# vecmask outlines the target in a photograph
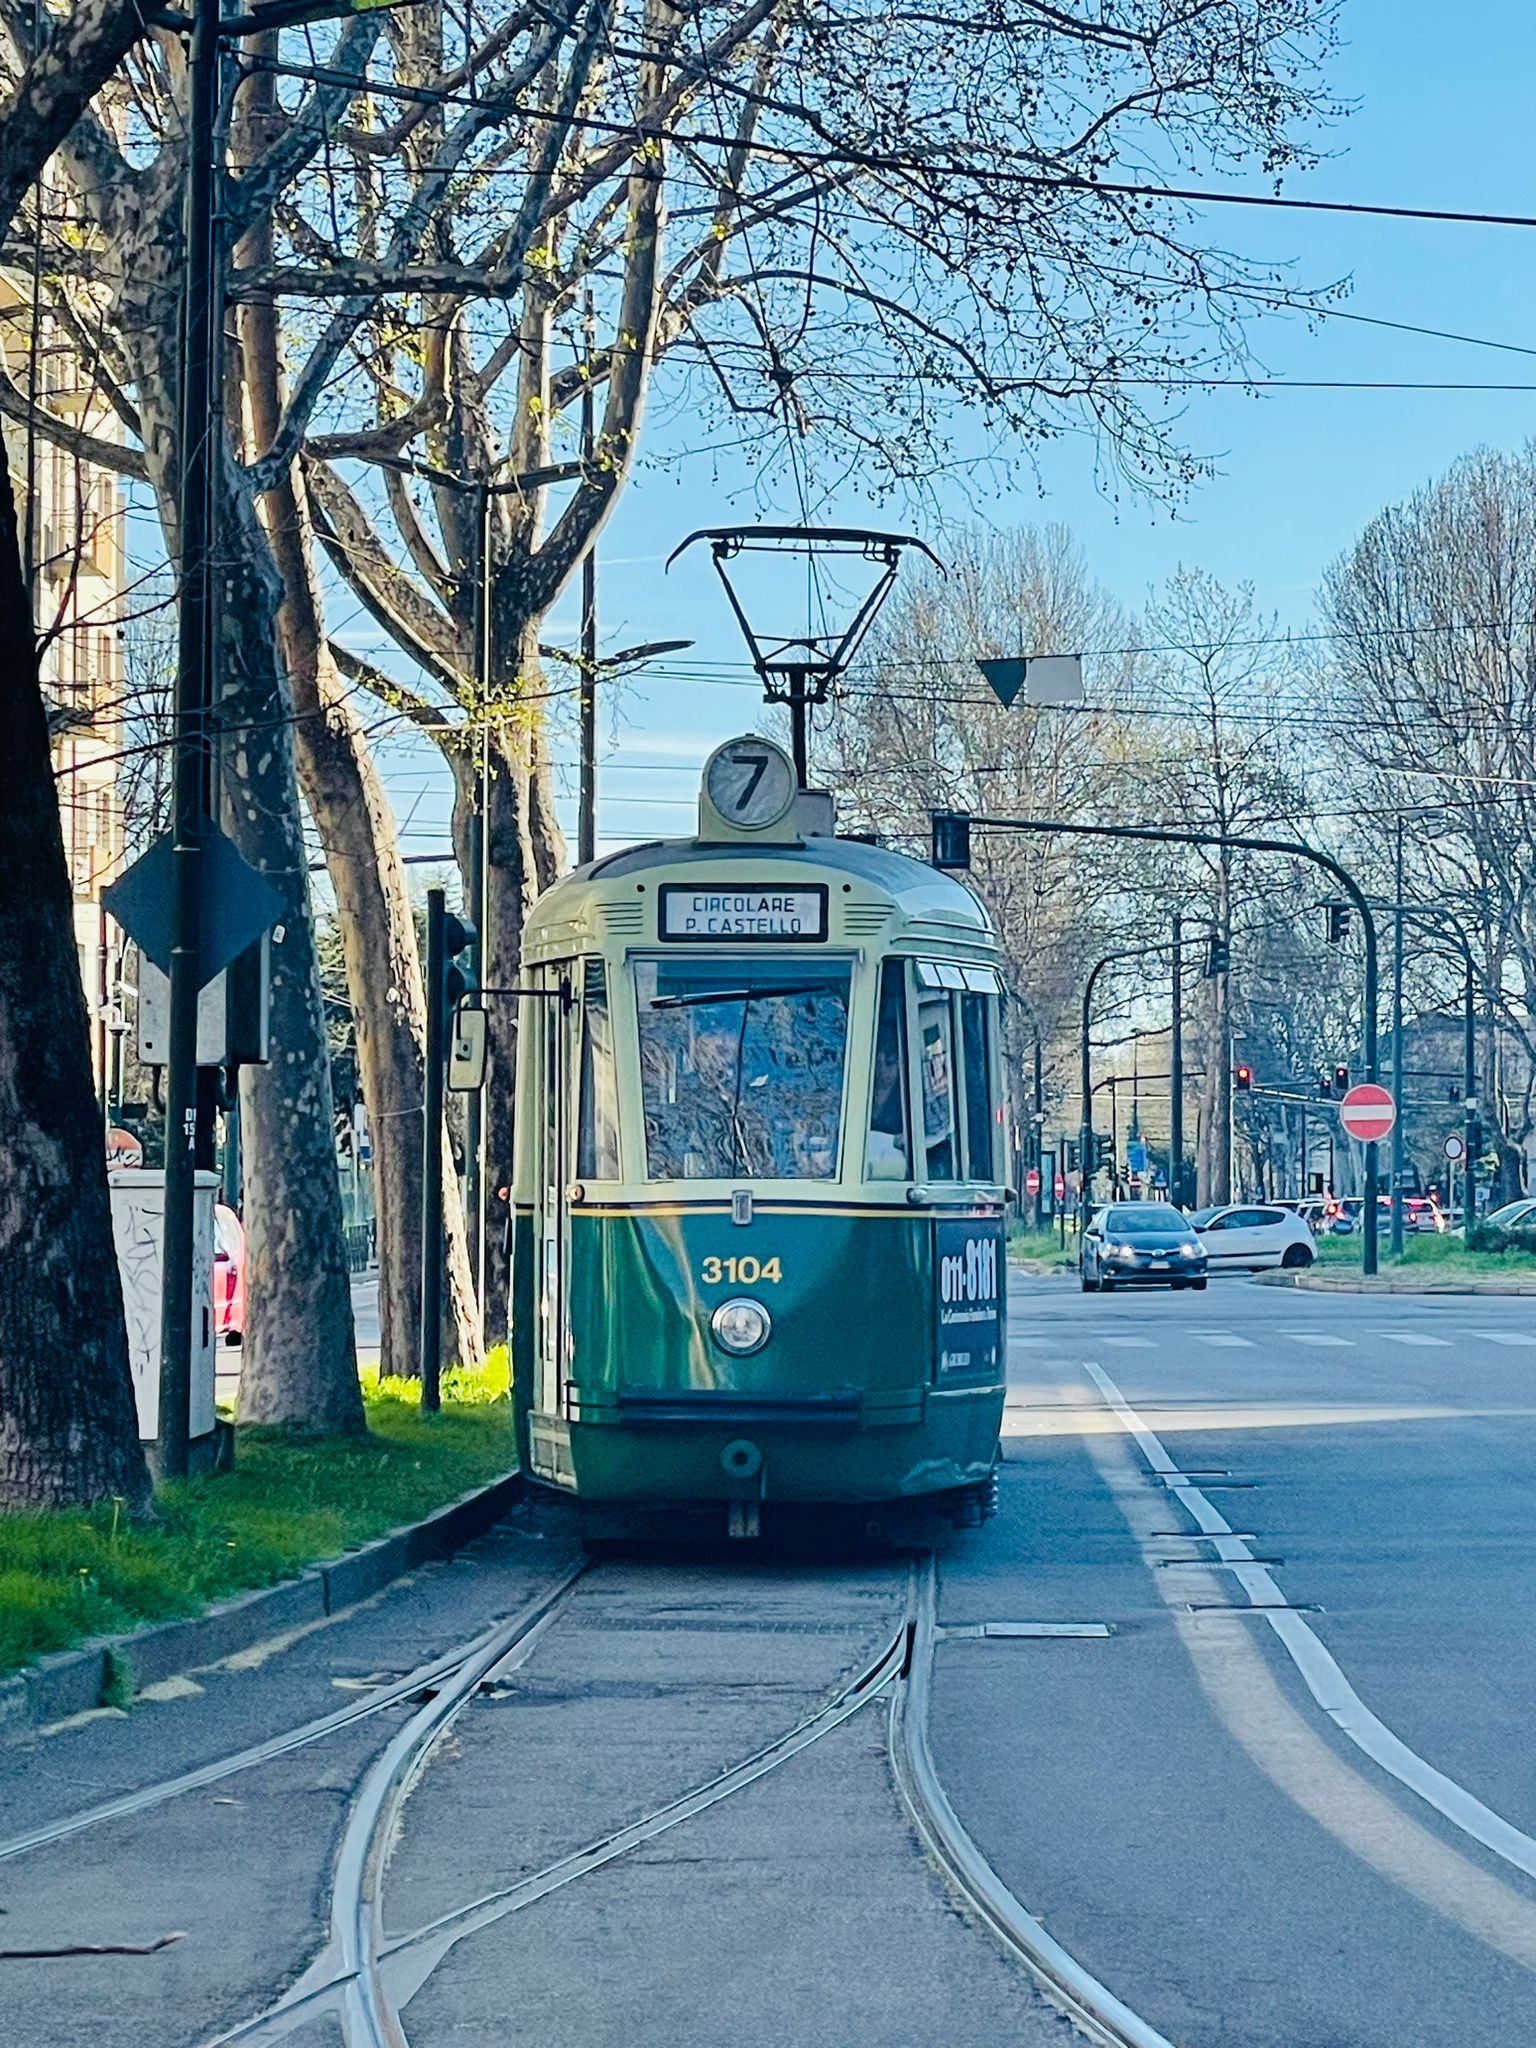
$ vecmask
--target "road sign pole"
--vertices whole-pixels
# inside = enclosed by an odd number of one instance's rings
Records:
[[[1394,944],[1392,1030],[1393,1096],[1400,1105],[1403,1099],[1403,1067],[1404,1045],[1403,1018],[1404,941],[1403,892],[1403,821],[1400,813],[1396,820],[1396,856],[1394,902]],[[1402,1183],[1404,1166],[1403,1123],[1400,1114],[1392,1128],[1390,1153],[1391,1173],[1390,1247],[1393,1258],[1401,1257],[1404,1246]]]
[[[193,1308],[194,1206],[198,1094],[197,1031],[201,972],[200,945],[211,704],[213,437],[210,427],[215,389],[214,157],[219,75],[219,0],[196,0],[190,40],[180,430],[179,550],[180,562],[178,657],[174,704],[172,889],[162,1253],[159,1468],[164,1477],[182,1477],[188,1469]]]
[[[1183,1180],[1184,1118],[1184,1100],[1181,948],[1182,938],[1182,917],[1174,913],[1172,923],[1171,1021],[1170,1054],[1170,1135],[1169,1200],[1176,1207],[1182,1207]]]
[[[443,1277],[443,1129],[446,1044],[444,1010],[446,897],[443,889],[435,886],[427,891],[426,946],[427,1007],[424,1088],[421,1311],[419,1341],[419,1363],[422,1409],[434,1413],[440,1408]]]

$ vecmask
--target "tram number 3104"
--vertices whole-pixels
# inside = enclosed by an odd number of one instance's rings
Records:
[[[701,1260],[700,1279],[706,1286],[727,1283],[733,1285],[752,1285],[760,1282],[779,1283],[782,1279],[781,1261],[777,1256],[762,1261],[750,1255],[724,1258],[711,1255]]]

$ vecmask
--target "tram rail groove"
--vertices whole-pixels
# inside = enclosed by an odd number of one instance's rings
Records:
[[[892,1689],[888,1733],[890,1762],[907,1813],[931,1857],[1007,1951],[1022,1962],[1046,1995],[1100,2048],[1174,2048],[1174,2044],[1114,1995],[1059,1943],[1006,1885],[960,1821],[937,1774],[928,1737],[932,1669],[936,1645],[937,1569],[933,1556],[914,1568],[909,1632],[910,1654],[899,1684]]]
[[[148,1811],[159,1805],[297,1751],[441,1684],[483,1649],[508,1636],[508,1631],[528,1625],[527,1616],[564,1592],[590,1567],[585,1562],[569,1569],[514,1616],[483,1631],[470,1640],[329,1713],[236,1752],[0,1841],[0,1863],[58,1843],[89,1829]]]

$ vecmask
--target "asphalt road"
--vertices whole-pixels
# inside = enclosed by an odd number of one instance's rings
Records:
[[[962,1822],[1008,1886],[1077,1960],[1173,2048],[1523,2048],[1536,2039],[1536,1631],[1531,1630],[1536,1454],[1536,1303],[1308,1295],[1232,1279],[1193,1294],[1082,1296],[1066,1281],[1015,1282],[1001,1516],[943,1545],[931,1738],[938,1774]],[[415,1779],[380,1884],[388,1986],[414,2048],[528,2041],[542,2048],[716,2048],[745,2034],[777,2048],[1048,2048],[1076,2037],[1025,1973],[948,1893],[909,1826],[890,1776],[883,1697],[871,1698],[778,1764],[556,1888],[538,1889],[567,1856],[650,1819],[821,1714],[898,1639],[908,1566],[889,1555],[784,1558],[743,1548],[709,1558],[657,1552],[604,1560],[581,1579],[529,1653],[475,1692]],[[144,2048],[202,2048],[266,2009],[323,1948],[343,1836],[369,1768],[417,1710],[417,1696],[312,1746],[0,1865],[0,2048],[59,2048],[120,2035]],[[0,1752],[0,1847],[8,1836],[292,1727],[471,1638],[567,1569],[575,1534],[562,1510],[540,1508],[331,1625]],[[279,2037],[299,2048],[351,2048],[333,2010]],[[984,1636],[986,1623],[1086,1624],[1091,1634]]]
[[[960,1815],[1015,1891],[1104,1983],[1180,2048],[1527,2048],[1536,2032],[1536,1785],[1536,1635],[1530,1625],[1536,1582],[1536,1312],[1522,1299],[1313,1296],[1224,1278],[1205,1292],[1084,1297],[1064,1281],[1015,1282],[1002,1518],[943,1562],[940,1621],[1052,1620],[1109,1623],[1112,1636],[1061,1641],[952,1639],[941,1646],[935,1692],[934,1753]],[[1249,1537],[1244,1544],[1197,1539],[1215,1527]]]

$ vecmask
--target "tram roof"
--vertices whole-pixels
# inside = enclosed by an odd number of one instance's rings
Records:
[[[528,914],[524,946],[530,955],[549,957],[549,941],[589,930],[593,941],[613,931],[611,920],[588,915],[600,903],[632,899],[628,885],[640,874],[659,882],[673,872],[708,866],[722,881],[791,880],[788,871],[837,874],[853,885],[857,903],[883,902],[896,915],[885,922],[880,937],[891,943],[956,944],[968,952],[996,953],[997,939],[990,915],[976,895],[958,879],[910,856],[861,840],[811,835],[799,844],[759,845],[686,839],[644,842],[601,857],[577,869],[544,892]]]

